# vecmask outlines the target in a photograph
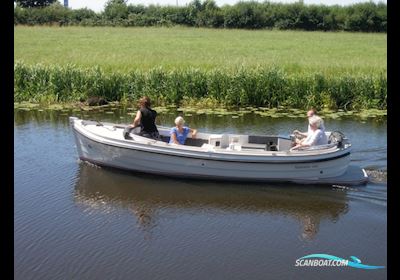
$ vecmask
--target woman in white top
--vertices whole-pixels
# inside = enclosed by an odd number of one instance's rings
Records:
[[[294,130],[293,133],[294,134],[296,138],[295,139],[296,144],[298,144],[305,138],[309,135],[313,133],[312,132],[310,125],[308,125],[308,129],[307,132],[301,132],[297,130]],[[314,109],[309,109],[311,110],[307,111],[307,117],[308,119],[314,116],[318,116],[316,114],[316,110]],[[322,122],[319,128],[320,129],[324,132],[325,132],[325,128],[323,122]]]
[[[300,141],[297,145],[292,148],[290,150],[294,150],[298,149],[302,147],[308,147],[312,146],[328,144],[328,139],[325,133],[324,127],[323,124],[323,120],[319,117],[315,115],[309,118],[310,133],[308,133],[307,138],[304,139]]]

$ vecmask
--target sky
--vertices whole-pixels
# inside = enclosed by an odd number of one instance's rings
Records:
[[[96,12],[100,12],[104,10],[104,7],[107,0],[68,0],[69,7],[73,9],[86,8],[90,9]],[[175,5],[184,6],[193,0],[128,0],[126,4],[141,4],[147,6],[151,4],[157,5]],[[367,0],[304,0],[304,4],[313,4],[336,5],[348,5],[356,3],[365,2],[370,2]],[[219,7],[225,4],[232,5],[240,1],[238,0],[214,0]],[[270,2],[274,2],[289,3],[297,2],[297,0],[270,0]],[[378,3],[380,2],[387,3],[387,0],[373,0],[372,2]],[[64,3],[64,0],[58,0],[59,2]],[[263,0],[259,0],[259,2],[264,2]]]

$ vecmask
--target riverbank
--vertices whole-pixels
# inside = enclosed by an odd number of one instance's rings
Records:
[[[85,69],[71,65],[67,66],[47,66],[39,64],[33,65],[17,62],[14,66],[14,101],[19,102],[26,101],[42,103],[73,102],[80,100],[85,100],[92,96],[98,96],[110,101],[121,101],[126,102],[138,100],[143,95],[149,96],[155,105],[160,106],[174,105],[178,106],[194,103],[207,103],[217,106],[226,106],[245,107],[250,106],[274,108],[287,107],[299,109],[306,109],[312,107],[319,109],[324,108],[335,110],[386,109],[387,105],[387,79],[384,73],[367,75],[324,75],[319,73],[307,74],[290,74],[279,68],[242,68],[235,70],[204,70],[196,68],[167,70],[159,67],[146,71],[137,70],[127,73],[109,73],[98,67]]]
[[[387,34],[337,32],[339,33],[265,30],[219,30],[199,28],[119,28],[69,27],[65,28],[16,26],[14,30],[14,100],[47,103],[76,101],[98,95],[110,101],[133,101],[146,94],[159,106],[175,105],[184,106],[188,103],[210,103],[219,106],[230,106],[243,107],[250,106],[274,108],[285,107],[304,109],[314,107],[318,109],[327,108],[334,110],[386,109],[387,103],[386,46]]]

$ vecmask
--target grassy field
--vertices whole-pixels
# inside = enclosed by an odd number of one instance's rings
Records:
[[[152,68],[161,66],[165,69],[172,69],[193,67],[205,70],[216,69],[233,70],[242,66],[247,68],[276,66],[288,73],[322,73],[326,75],[334,75],[342,73],[357,74],[372,74],[386,71],[387,34],[331,32],[263,31],[204,29],[176,27],[172,28],[146,28],[78,27],[32,27],[16,26],[14,30],[14,60],[30,64],[60,65],[73,64],[82,67],[90,67],[97,65],[106,71],[128,72],[136,69],[146,71]]]

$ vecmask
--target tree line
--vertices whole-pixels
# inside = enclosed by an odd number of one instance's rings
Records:
[[[53,25],[66,26],[70,25],[89,26],[170,26],[179,25],[193,27],[219,28],[268,29],[322,31],[382,32],[387,32],[387,7],[385,3],[364,2],[345,6],[307,5],[301,1],[289,4],[265,2],[261,3],[253,1],[247,2],[239,2],[233,5],[224,5],[220,7],[212,0],[195,0],[184,6],[167,6],[151,5],[147,6],[141,5],[127,4],[125,0],[110,0],[105,4],[104,11],[97,13],[89,9],[71,9],[65,7],[55,0],[20,0],[15,2],[14,9],[14,25]]]

